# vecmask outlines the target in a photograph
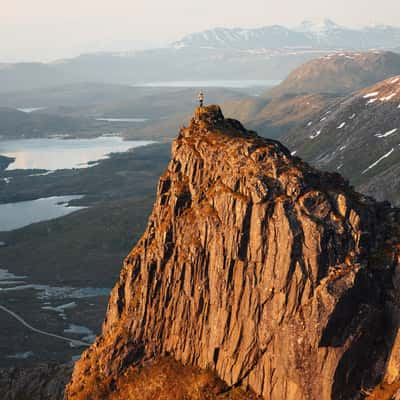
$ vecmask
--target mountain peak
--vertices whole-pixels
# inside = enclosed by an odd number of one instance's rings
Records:
[[[339,175],[319,172],[292,155],[280,143],[260,137],[248,131],[237,121],[224,118],[219,106],[198,107],[188,127],[182,129],[172,146],[172,158],[166,171],[160,178],[156,200],[145,233],[125,260],[119,280],[113,289],[101,335],[75,365],[73,377],[66,391],[66,400],[96,398],[122,399],[156,398],[159,391],[151,392],[160,370],[151,367],[165,356],[178,362],[178,376],[187,375],[192,367],[210,371],[225,383],[225,388],[214,394],[198,393],[199,383],[194,382],[195,390],[178,398],[203,399],[219,399],[230,391],[241,385],[266,399],[279,400],[329,400],[335,398],[355,399],[362,386],[367,389],[375,380],[376,365],[385,365],[375,354],[384,354],[384,304],[380,286],[390,272],[387,266],[395,260],[391,242],[385,242],[385,230],[390,223],[386,216],[387,207],[355,193]],[[137,386],[141,365],[148,370]],[[372,345],[377,346],[371,357],[369,350]],[[164,399],[175,400],[176,396],[171,394]]]
[[[258,136],[254,132],[246,130],[240,122],[236,120],[224,117],[221,108],[217,105],[210,105],[203,107],[197,107],[195,110],[194,115],[191,119],[188,127],[181,130],[180,134],[185,137],[197,135],[216,135],[216,134],[229,136],[242,137],[254,137]]]
[[[211,124],[220,122],[224,120],[224,117],[221,109],[220,106],[216,105],[208,105],[210,106],[199,107],[195,109],[195,117],[194,115],[195,120],[207,122]]]
[[[315,19],[305,20],[301,22],[300,26],[296,28],[297,31],[302,32],[309,32],[320,33],[328,31],[334,29],[339,28],[341,27],[332,20],[328,18],[323,18],[325,19]]]

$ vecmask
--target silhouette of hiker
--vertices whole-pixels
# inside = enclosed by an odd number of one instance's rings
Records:
[[[204,95],[202,91],[200,91],[198,95],[198,100],[201,108],[202,106],[203,108],[204,99]]]

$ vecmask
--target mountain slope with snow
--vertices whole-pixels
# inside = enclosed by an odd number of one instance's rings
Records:
[[[288,28],[277,25],[254,29],[230,28],[217,28],[187,35],[180,41],[173,43],[173,47],[196,47],[250,49],[265,48],[300,47],[308,47],[312,46],[312,42],[306,33],[294,31]]]
[[[317,167],[326,170],[339,172],[349,179],[360,191],[373,196],[380,200],[389,200],[395,204],[400,206],[400,75],[385,80],[355,93],[327,108],[316,117],[282,139],[295,154],[305,159]]]
[[[328,107],[340,102],[351,93],[381,81],[394,75],[400,74],[400,55],[391,52],[381,51],[374,51],[370,52],[350,52],[328,55],[308,62],[294,70],[282,83],[259,97],[252,97],[229,102],[223,107],[230,116],[238,116],[250,127],[261,134],[270,138],[278,138],[292,130],[296,133],[298,128],[316,118]]]

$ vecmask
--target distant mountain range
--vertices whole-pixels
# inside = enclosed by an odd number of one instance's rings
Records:
[[[397,48],[400,43],[400,27],[380,25],[357,29],[340,26],[328,18],[320,22],[304,21],[299,27],[290,28],[279,25],[267,26],[253,29],[233,28],[218,28],[188,35],[173,44],[175,48],[190,47],[249,49],[261,49],[298,48],[364,50],[375,48]]]
[[[251,50],[245,51],[235,49],[183,48],[166,48],[124,53],[96,53],[82,55],[78,57],[45,64],[39,63],[0,64],[0,92],[7,92],[51,87],[56,85],[89,82],[94,82],[133,85],[139,85],[153,82],[168,81],[254,80],[281,80],[293,69],[311,59],[327,53],[327,50],[303,50],[267,49],[255,52]]]
[[[400,45],[400,28],[385,26],[379,26],[355,29],[340,26],[329,20],[319,24],[305,22],[296,28],[289,28],[277,25],[254,29],[232,28],[219,28],[189,35],[165,48],[125,52],[108,52],[85,54],[78,57],[47,63],[32,63],[0,64],[0,92],[7,92],[49,87],[62,84],[89,82],[98,82],[119,84],[138,85],[150,82],[186,80],[282,80],[295,68],[312,59],[334,52],[338,53],[349,50],[358,51],[369,49],[381,49],[399,51]]]

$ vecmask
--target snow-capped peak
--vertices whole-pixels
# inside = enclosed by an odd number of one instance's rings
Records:
[[[340,28],[340,26],[330,19],[326,18],[324,19],[316,19],[306,20],[302,21],[300,25],[294,29],[297,31],[300,32],[306,32],[321,33],[335,29]]]
[[[310,20],[304,21],[296,28],[288,28],[284,26],[276,25],[245,29],[241,28],[216,28],[188,35],[171,45],[177,49],[188,47],[217,49],[221,48],[240,49],[271,49],[294,48],[313,48],[335,50],[369,50],[373,48],[380,49],[391,49],[397,47],[400,39],[400,28],[352,28],[342,26],[327,18],[322,20]]]

